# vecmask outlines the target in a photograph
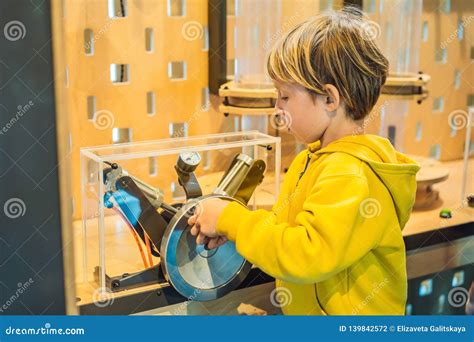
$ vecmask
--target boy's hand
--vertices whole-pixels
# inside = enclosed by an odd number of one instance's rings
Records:
[[[212,198],[201,201],[196,207],[195,212],[188,220],[188,224],[192,226],[191,233],[193,236],[197,236],[196,243],[199,244],[206,244],[208,249],[213,249],[222,245],[227,241],[227,237],[217,234],[217,221],[220,215],[229,202],[218,198]]]

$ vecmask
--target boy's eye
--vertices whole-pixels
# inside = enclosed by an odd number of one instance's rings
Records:
[[[280,98],[284,101],[287,101],[288,100],[288,96],[284,96]]]

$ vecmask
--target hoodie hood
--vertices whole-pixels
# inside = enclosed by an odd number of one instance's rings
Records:
[[[403,229],[408,219],[415,200],[416,190],[416,174],[420,168],[416,162],[400,152],[396,151],[388,139],[374,135],[367,134],[363,135],[347,136],[332,142],[324,148],[320,149],[320,141],[316,142],[309,145],[308,148],[311,153],[318,154],[340,152],[349,154],[367,163],[389,191],[394,203],[400,226]]]

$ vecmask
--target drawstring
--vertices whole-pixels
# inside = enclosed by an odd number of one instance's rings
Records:
[[[299,182],[306,171],[308,167],[311,160],[311,153],[308,152],[307,158],[305,166],[303,170],[300,174],[297,182],[296,187],[298,186]]]

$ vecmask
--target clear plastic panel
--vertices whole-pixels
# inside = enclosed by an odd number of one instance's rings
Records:
[[[275,202],[279,191],[280,175],[280,138],[272,137],[256,131],[250,131],[157,140],[153,141],[100,146],[81,149],[81,177],[83,214],[82,224],[83,282],[98,281],[98,289],[106,289],[106,276],[112,277],[127,273],[137,272],[144,269],[138,248],[127,224],[113,208],[105,208],[104,203],[104,195],[106,190],[104,184],[103,169],[110,167],[105,162],[116,163],[133,176],[150,185],[163,191],[165,203],[169,204],[185,202],[184,190],[179,185],[174,169],[179,154],[184,151],[197,151],[201,157],[201,162],[195,172],[196,176],[204,194],[212,193],[236,154],[244,153],[266,162],[265,178],[257,188],[249,203],[250,207],[254,209],[258,207],[270,209]],[[154,266],[159,262],[159,258],[153,257]]]
[[[391,75],[399,75],[419,72],[419,55],[421,40],[421,28],[422,0],[404,0],[380,1],[378,7],[374,5],[375,1],[364,0],[363,5],[363,10],[372,18],[376,20],[373,22],[369,22],[370,33],[377,39],[378,44],[389,61]],[[381,114],[381,120],[380,135],[389,139],[398,150],[403,151],[404,147],[403,141],[404,141],[403,133],[405,128],[405,120],[408,110],[410,100],[388,100]]]
[[[255,0],[238,0],[236,3],[236,12],[234,33],[235,45],[235,58],[236,62],[235,71],[235,81],[242,87],[262,88],[273,87],[271,81],[265,71],[265,64],[264,62],[269,46],[273,43],[274,37],[281,25],[281,1],[267,0],[253,1]],[[265,13],[269,15],[261,15]]]

